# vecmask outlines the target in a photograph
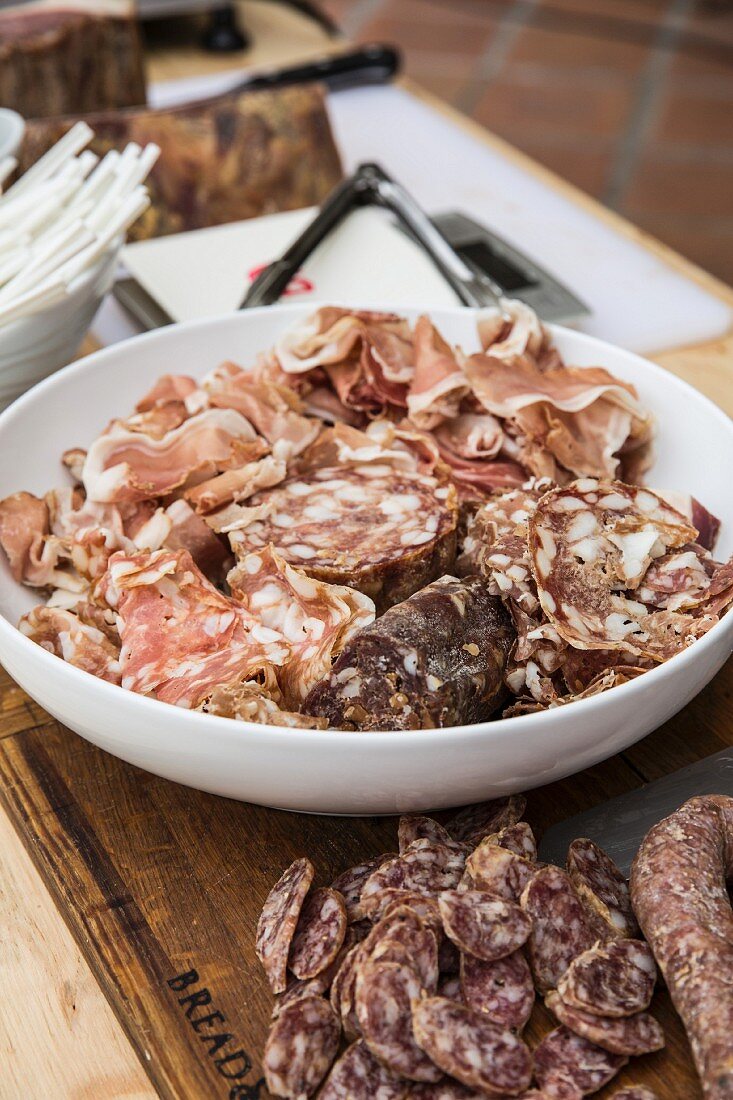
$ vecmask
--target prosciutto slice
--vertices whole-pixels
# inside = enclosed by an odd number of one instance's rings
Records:
[[[84,463],[83,482],[89,500],[104,502],[137,501],[165,495],[187,484],[194,475],[199,480],[240,464],[247,456],[246,445],[257,437],[252,425],[239,413],[231,409],[210,409],[191,417],[158,438],[132,430],[123,422],[114,422],[90,447]]]
[[[413,334],[414,350],[414,371],[407,400],[407,409],[410,420],[419,428],[432,429],[445,420],[457,416],[462,401],[470,392],[470,388],[461,368],[456,354],[426,316],[421,316],[416,323]]]
[[[278,632],[264,626],[237,602],[219,592],[198,569],[188,551],[159,550],[152,553],[114,554],[95,594],[117,612],[121,642],[122,687],[144,694],[155,694],[159,699],[185,707],[196,707],[208,697],[216,686],[267,677],[273,665],[280,665],[288,655],[288,648]]]
[[[233,596],[266,627],[278,632],[289,648],[289,654],[278,670],[278,678],[286,705],[299,706],[312,686],[330,672],[332,661],[355,633],[375,619],[374,603],[370,598],[351,588],[319,581],[292,567],[270,547],[245,555],[228,577]]]

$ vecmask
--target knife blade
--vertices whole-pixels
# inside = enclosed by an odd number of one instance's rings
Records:
[[[539,859],[564,866],[568,844],[577,837],[586,837],[595,841],[612,857],[623,872],[628,875],[634,855],[648,830],[679,807],[686,800],[697,795],[714,794],[733,795],[733,747],[717,753],[631,792],[626,793],[554,825],[544,834],[539,845]]]

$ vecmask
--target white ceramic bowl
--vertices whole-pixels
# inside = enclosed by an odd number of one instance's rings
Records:
[[[0,410],[37,383],[70,362],[78,350],[103,299],[113,284],[119,253],[124,240],[120,236],[93,266],[79,276],[70,286],[68,295],[61,301],[37,313],[26,316],[8,325],[0,326]]]
[[[0,659],[14,678],[49,712],[93,743],[131,763],[168,778],[215,793],[266,805],[314,812],[366,814],[446,807],[533,787],[583,769],[629,746],[677,712],[711,679],[733,649],[733,613],[681,655],[637,679],[605,694],[545,713],[450,729],[392,733],[349,733],[278,728],[242,723],[191,712],[124,691],[70,666],[21,635],[14,626],[21,614],[39,601],[12,580],[4,560],[0,566]],[[246,366],[281,333],[311,308],[300,305],[253,310],[221,318],[168,327],[98,352],[43,382],[0,416],[0,497],[22,488],[39,493],[64,480],[58,457],[67,446],[88,443],[112,417],[128,410],[159,374],[172,370],[201,377],[226,357]],[[691,491],[724,520],[719,555],[733,551],[733,514],[729,477],[733,466],[733,424],[718,408],[677,378],[634,355],[578,333],[556,327],[557,345],[573,365],[602,365],[638,386],[641,398],[659,417],[658,455],[650,484]],[[442,333],[469,349],[476,345],[471,311],[455,308],[432,313]]]

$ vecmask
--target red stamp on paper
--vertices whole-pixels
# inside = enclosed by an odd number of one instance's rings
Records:
[[[292,278],[283,292],[283,296],[293,296],[301,294],[312,293],[315,289],[315,284],[306,277],[299,273]],[[260,264],[249,271],[248,276],[250,283],[254,281],[261,272],[269,265],[267,264]]]

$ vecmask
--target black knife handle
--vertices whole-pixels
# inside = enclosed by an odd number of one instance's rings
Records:
[[[316,81],[324,83],[333,91],[366,85],[382,84],[391,81],[401,68],[401,55],[395,47],[384,44],[371,44],[356,48],[348,52],[306,62],[293,66],[256,74],[237,85],[237,90],[264,89],[278,88],[290,85]]]

